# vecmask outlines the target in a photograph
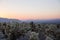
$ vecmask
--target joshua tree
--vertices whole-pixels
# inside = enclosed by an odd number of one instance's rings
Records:
[[[33,31],[35,31],[35,24],[32,22],[30,22],[32,32]]]

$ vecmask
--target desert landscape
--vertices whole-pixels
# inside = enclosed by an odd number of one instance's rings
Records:
[[[0,40],[60,40],[60,0],[0,0]]]
[[[17,21],[13,21],[15,20],[8,22],[3,22],[0,20],[1,21],[0,24],[0,40],[60,40],[60,24],[43,24],[35,23],[32,21],[28,23],[26,22],[20,22],[20,23]],[[9,18],[9,20],[10,20],[10,19]]]

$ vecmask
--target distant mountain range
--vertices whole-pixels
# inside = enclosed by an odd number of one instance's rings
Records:
[[[20,23],[23,22],[17,19],[12,19],[4,18],[0,18],[0,22],[7,22],[5,23],[11,22],[9,23],[16,22]]]
[[[55,19],[51,20],[39,20],[33,21],[36,23],[41,23],[52,24],[60,24],[60,19]]]
[[[35,23],[41,23],[52,24],[60,24],[60,19],[56,19],[50,20],[26,20],[24,21],[16,19],[10,19],[4,18],[0,18],[0,22],[19,22],[17,23],[26,22],[28,23],[32,21]]]
[[[24,22],[29,22],[33,21],[35,23],[39,23],[50,24],[60,24],[60,19],[53,19],[49,20],[27,20]]]

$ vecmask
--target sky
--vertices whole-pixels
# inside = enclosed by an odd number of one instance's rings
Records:
[[[9,18],[14,19],[12,18],[21,20],[34,19],[60,19],[60,0],[0,0],[0,17],[7,18]]]

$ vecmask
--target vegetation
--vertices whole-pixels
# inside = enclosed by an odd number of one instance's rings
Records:
[[[0,24],[0,40],[60,40],[60,24],[36,24],[32,22],[28,23],[24,23],[26,22],[20,23],[16,22],[10,23],[3,22],[1,23]]]

